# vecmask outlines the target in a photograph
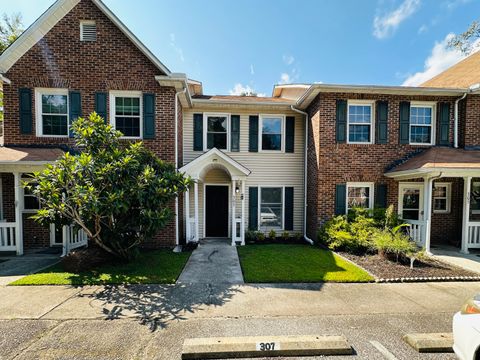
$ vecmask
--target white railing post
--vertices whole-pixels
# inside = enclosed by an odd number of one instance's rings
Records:
[[[236,180],[232,180],[232,202],[231,225],[231,245],[234,246],[236,245]]]
[[[470,203],[471,181],[472,177],[464,177],[463,206],[462,229],[461,252],[468,255],[469,232],[470,234],[468,223],[469,225]]]
[[[186,240],[187,243],[191,241],[190,214],[190,195],[189,188],[187,188],[187,190],[185,194],[185,212],[184,216],[185,220]]]
[[[16,251],[17,255],[23,255],[24,250],[23,247],[23,218],[22,214],[23,206],[23,191],[21,183],[21,174],[17,172],[13,174],[14,176],[14,185],[15,207],[15,223],[16,221],[15,233]]]
[[[433,179],[426,177],[424,179],[424,224],[425,222],[424,228],[423,235],[424,233],[424,238],[425,250],[427,254],[431,253],[430,249],[431,217],[431,196],[433,184]]]
[[[241,234],[241,244],[244,245],[245,245],[245,180],[242,180],[241,197],[241,224],[240,228]]]
[[[198,179],[196,179],[194,185],[194,202],[195,210],[194,208],[195,224],[195,241],[198,242],[199,240],[199,204],[198,183]]]

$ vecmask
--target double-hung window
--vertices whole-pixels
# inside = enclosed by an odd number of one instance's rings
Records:
[[[205,116],[206,140],[207,150],[214,148],[222,150],[228,150],[229,126],[229,115],[225,114],[206,114]]]
[[[347,129],[348,143],[363,143],[368,144],[373,143],[373,102],[369,101],[348,101],[348,111],[347,115],[348,125]]]
[[[141,138],[143,125],[142,118],[142,92],[115,91],[110,93],[110,118],[111,124],[114,128],[122,133],[124,138]]]
[[[433,144],[434,140],[435,106],[432,104],[425,104],[417,103],[419,104],[412,103],[410,107],[410,144],[419,145],[429,145]]]
[[[449,213],[450,211],[451,187],[451,183],[434,183],[432,196],[433,198],[433,213]]]
[[[347,203],[346,205],[347,213],[349,209],[357,207],[371,209],[373,208],[374,184],[372,183],[365,183],[347,183],[346,190],[347,191],[346,198]]]
[[[283,197],[283,187],[261,187],[260,190],[260,214],[259,218],[260,224],[260,229],[264,230],[275,229],[283,229]]]
[[[38,136],[61,137],[67,137],[69,133],[69,108],[68,89],[46,89],[42,88],[35,90],[36,104],[36,122],[37,134]]]
[[[24,206],[23,208],[25,212],[35,212],[40,209],[40,203],[38,197],[27,187],[28,188],[23,188],[24,200]],[[32,181],[31,175],[27,174],[22,174],[22,176],[21,180],[26,183],[28,183],[33,186],[35,185]]]
[[[262,115],[260,118],[260,131],[261,151],[282,151],[283,147],[284,120],[284,116],[272,115]]]

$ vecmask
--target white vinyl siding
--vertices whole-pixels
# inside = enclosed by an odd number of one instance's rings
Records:
[[[270,109],[263,111],[259,109],[250,111],[246,110],[227,110],[221,112],[233,115],[240,115],[240,152],[223,151],[229,156],[251,171],[246,181],[244,197],[245,197],[245,229],[248,229],[249,205],[249,186],[258,187],[294,187],[294,225],[292,233],[303,233],[304,194],[303,190],[304,142],[304,119],[302,115],[290,111],[274,112]],[[249,152],[249,116],[264,114],[295,117],[295,128],[294,153],[288,153],[277,151],[269,151]],[[204,153],[201,151],[193,151],[193,113],[211,113],[216,111],[209,109],[196,108],[192,111],[184,111],[183,116],[183,166]],[[221,170],[211,170],[208,174],[205,182],[212,183],[220,183],[231,182],[228,176],[224,176]],[[200,237],[204,236],[203,224],[204,220],[203,207],[203,183],[199,183],[199,233]],[[193,185],[190,192],[190,217],[193,218],[194,200]],[[239,199],[236,203],[236,216],[241,215],[241,202]]]

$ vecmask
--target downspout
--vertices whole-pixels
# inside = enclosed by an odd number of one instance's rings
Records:
[[[308,161],[307,157],[308,153],[308,132],[309,118],[308,113],[298,109],[291,105],[291,110],[304,115],[305,117],[305,135],[304,158],[304,208],[303,231],[303,236],[305,240],[309,243],[313,245],[315,243],[309,238],[308,238],[306,229],[307,227],[307,185],[308,177],[307,173],[308,165]]]
[[[458,117],[459,115],[458,106],[460,101],[466,98],[467,94],[468,93],[464,93],[462,97],[457,99],[455,102],[454,111],[454,148],[458,148],[458,125],[459,121]]]
[[[175,170],[178,171],[178,98],[180,94],[185,94],[187,90],[187,84],[186,87],[181,91],[175,93]],[[178,214],[179,210],[179,206],[178,195],[175,199],[175,245],[174,252],[181,252],[181,247],[179,243],[179,219]]]

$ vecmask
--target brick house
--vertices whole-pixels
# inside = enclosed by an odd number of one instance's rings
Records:
[[[459,76],[447,74],[422,87],[371,86],[314,84],[276,85],[271,97],[235,96],[208,96],[203,94],[202,83],[170,71],[138,40],[100,0],[58,0],[13,44],[0,56],[0,79],[4,85],[4,146],[0,148],[1,197],[0,220],[0,251],[17,251],[38,247],[62,246],[66,249],[86,244],[87,239],[69,229],[41,228],[28,217],[38,208],[38,201],[21,188],[22,175],[42,168],[73,146],[68,124],[77,117],[96,111],[132,141],[141,140],[161,158],[172,163],[196,181],[188,193],[171,205],[177,215],[169,226],[147,243],[148,247],[173,246],[207,237],[229,238],[233,244],[245,244],[246,229],[298,233],[308,241],[315,238],[318,228],[332,215],[346,213],[351,206],[384,207],[392,203],[402,217],[411,224],[410,236],[429,251],[432,246],[453,243],[463,251],[480,246],[480,223],[476,222],[480,209],[480,187],[479,118],[480,95],[472,85],[480,81],[467,69],[466,83],[448,83]]]

